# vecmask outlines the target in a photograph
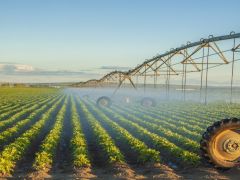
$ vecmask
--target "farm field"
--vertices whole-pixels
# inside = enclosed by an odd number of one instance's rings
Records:
[[[16,177],[45,178],[49,177],[67,179],[65,178],[102,179],[145,179],[149,178],[162,179],[238,179],[240,175],[239,169],[233,169],[227,172],[220,172],[201,161],[199,153],[199,142],[207,127],[214,122],[225,118],[240,117],[240,104],[226,105],[222,103],[212,103],[205,105],[194,102],[183,102],[179,101],[159,102],[155,108],[143,108],[137,101],[129,104],[114,102],[111,108],[98,107],[92,97],[84,97],[70,91],[65,91],[48,88],[0,88],[0,171],[1,177]]]

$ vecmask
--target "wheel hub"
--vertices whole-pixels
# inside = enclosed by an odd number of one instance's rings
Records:
[[[215,155],[217,157],[223,161],[226,161],[233,162],[239,159],[240,155],[240,135],[238,131],[239,130],[230,129],[223,131],[215,137],[214,144],[213,152]]]
[[[240,151],[240,141],[235,139],[229,139],[225,141],[223,145],[223,149],[228,153],[232,154],[236,152],[236,151]]]
[[[107,106],[108,102],[106,100],[102,99],[100,102],[101,105],[103,106]]]
[[[201,146],[202,157],[207,161],[212,164],[213,164],[217,167],[226,169],[234,167],[240,167],[240,119],[233,118],[231,119],[224,119],[221,121],[216,122],[206,130],[208,131],[204,134],[200,144]]]

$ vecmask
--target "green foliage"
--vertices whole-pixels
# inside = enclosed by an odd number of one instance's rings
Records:
[[[75,167],[90,167],[91,165],[88,155],[87,146],[84,135],[81,128],[80,119],[78,114],[77,111],[75,103],[73,100],[72,96],[71,99],[72,114],[71,117],[73,128],[73,136],[71,140],[71,148],[73,156],[73,163]]]
[[[196,154],[192,152],[187,151],[177,146],[173,143],[167,140],[167,139],[149,131],[145,128],[141,126],[134,122],[130,121],[119,114],[109,109],[105,108],[104,109],[104,110],[112,115],[117,121],[120,125],[136,135],[140,139],[145,142],[151,142],[152,146],[156,149],[157,149],[161,152],[163,150],[170,153],[170,154],[178,159],[180,159],[183,163],[187,164],[194,165],[198,164],[200,161],[200,157]]]
[[[86,118],[90,125],[93,131],[93,135],[96,140],[96,141],[101,148],[103,153],[107,156],[108,160],[108,163],[115,163],[119,162],[121,163],[125,162],[124,157],[118,148],[117,148],[112,139],[108,134],[101,126],[99,122],[95,118],[89,111],[86,106],[83,102],[79,101],[79,102],[84,113],[86,117]]]
[[[157,151],[153,149],[148,148],[143,142],[135,138],[125,129],[121,127],[115,122],[114,122],[110,119],[93,104],[92,104],[88,106],[88,107],[98,114],[101,119],[97,119],[107,124],[113,130],[118,141],[121,141],[127,145],[136,153],[137,153],[138,161],[139,163],[154,162],[160,162],[160,153]]]
[[[68,99],[56,90],[23,88],[0,88],[0,143],[1,147],[0,158],[0,174],[11,174],[19,163],[26,155],[26,153],[32,146],[33,141],[37,139],[46,126],[54,122],[52,127],[45,137],[35,155],[35,160],[33,166],[36,170],[48,170],[52,167],[63,129],[63,122],[66,115],[66,105],[71,104],[71,113],[68,118],[72,128],[72,136],[70,140],[70,147],[74,168],[91,167],[90,155],[85,135],[81,126],[83,121],[92,133],[90,138],[95,142],[98,149],[97,153],[101,153],[105,157],[108,164],[125,163],[124,152],[127,156],[130,150],[139,164],[160,162],[160,156],[162,161],[169,160],[184,165],[197,165],[201,162],[198,154],[201,135],[209,125],[223,117],[240,117],[239,105],[229,105],[233,108],[226,109],[224,105],[218,104],[203,105],[195,103],[191,103],[169,102],[160,104],[156,107],[147,109],[137,104],[127,105],[114,105],[110,108],[99,108],[89,98],[83,101],[75,101],[72,95],[68,104]],[[115,145],[120,145],[124,144],[124,149]],[[52,119],[55,111],[58,115]],[[60,112],[56,112],[61,106]],[[77,107],[81,108],[78,112]]]
[[[23,158],[25,153],[31,144],[31,141],[34,140],[41,131],[41,129],[45,126],[46,122],[50,120],[50,116],[55,110],[62,100],[62,98],[56,102],[46,113],[42,115],[41,119],[34,124],[30,129],[25,132],[15,140],[15,141],[8,145],[4,147],[4,148],[0,154],[0,173],[3,174],[11,174],[11,173],[16,165],[17,162]]]
[[[43,113],[47,110],[47,108],[51,107],[59,98],[55,98],[55,96],[53,99],[49,98],[49,99],[40,103],[36,108],[36,110],[31,113],[26,119],[19,121],[12,127],[11,127],[0,133],[0,145],[8,141],[8,139],[12,137],[13,135],[17,133],[29,123],[35,120],[37,116],[41,115]],[[37,109],[38,108],[40,109]]]
[[[140,118],[135,115],[129,114],[131,113],[126,113],[126,110],[121,110],[118,108],[114,108],[115,111],[121,113],[125,113],[126,117],[129,119],[131,119],[131,121],[136,123],[146,128],[151,132],[153,132],[165,138],[170,141],[176,143],[174,144],[180,145],[183,149],[197,153],[199,152],[199,147],[200,149],[199,143],[186,137],[187,136],[183,136],[177,133],[173,130],[170,129],[172,128],[166,128],[159,123],[156,123],[154,118],[147,118],[151,120],[150,121],[146,121],[146,115],[141,118]],[[152,122],[154,123],[151,123]]]
[[[40,151],[36,153],[36,155],[35,160],[33,166],[36,170],[44,170],[49,169],[52,165],[54,155],[56,151],[57,146],[60,140],[60,136],[62,131],[64,118],[65,116],[66,111],[67,101],[68,98],[66,98],[63,105],[57,115],[55,123],[53,128],[45,138],[42,144],[41,145]]]

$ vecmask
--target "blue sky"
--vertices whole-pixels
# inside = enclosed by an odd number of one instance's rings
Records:
[[[23,81],[44,81],[44,78],[50,77],[51,81],[67,81],[71,80],[75,81],[99,76],[118,67],[124,69],[128,67],[133,67],[158,53],[161,53],[185,43],[189,40],[196,41],[203,37],[208,37],[209,34],[220,35],[229,34],[231,31],[240,32],[240,25],[239,21],[240,13],[239,9],[240,5],[240,1],[235,0],[230,0],[226,1],[222,0],[181,0],[164,1],[158,0],[84,0],[0,0],[0,64],[7,64],[7,69],[15,68],[19,65],[25,65],[27,69],[39,70],[36,75],[29,77],[25,74],[21,77],[16,77],[16,74],[6,73],[6,69],[2,73],[0,81],[12,81],[17,78]],[[51,72],[44,75],[40,76],[40,71]],[[63,76],[64,72],[69,76]],[[54,74],[59,71],[60,73]]]

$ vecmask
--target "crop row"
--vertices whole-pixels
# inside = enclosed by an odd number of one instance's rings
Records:
[[[160,161],[160,153],[154,149],[148,148],[146,144],[136,138],[135,138],[125,129],[121,127],[115,122],[113,121],[108,117],[100,110],[94,106],[89,104],[88,103],[88,108],[92,111],[90,112],[94,112],[99,116],[98,121],[106,125],[107,129],[111,129],[109,130],[113,132],[113,137],[111,137],[115,139],[115,141],[119,141],[123,142],[121,144],[131,148],[127,150],[133,151],[137,156],[137,159],[138,163],[154,162],[155,163]],[[87,103],[86,100],[85,103]]]
[[[101,126],[99,122],[92,114],[87,108],[85,104],[81,101],[78,101],[84,114],[85,118],[85,120],[87,120],[92,130],[92,135],[94,138],[96,142],[96,143],[100,148],[100,152],[103,153],[106,158],[106,159],[109,164],[120,163],[124,163],[125,161],[123,154],[121,153],[119,149],[115,144],[111,137],[110,136],[102,126]]]
[[[22,129],[26,129],[28,126],[28,124],[31,124],[37,121],[37,117],[44,113],[47,109],[51,107],[59,98],[55,98],[57,99],[51,99],[38,109],[30,114],[26,119],[18,121],[14,126],[7,129],[1,133],[0,134],[0,146],[2,147],[4,143],[10,141],[8,140],[16,134],[19,134]]]
[[[141,107],[140,106],[133,107],[133,109],[137,110],[141,110],[143,114],[148,114],[154,117],[169,121],[169,122],[178,126],[184,127],[190,130],[190,132],[201,132],[204,127],[205,129],[206,124],[205,124],[200,121],[196,121],[196,120],[194,116],[189,117],[187,116],[181,116],[178,112],[182,110],[171,109],[159,108],[160,110],[157,110],[158,108],[151,108],[147,111]]]
[[[59,96],[57,95],[50,95],[46,97],[45,96],[33,98],[18,102],[14,101],[16,102],[8,103],[7,105],[3,106],[0,107],[0,113],[2,118],[2,114],[6,113],[10,113],[8,112],[13,113],[15,110],[15,113],[18,108],[18,110],[20,109],[26,105],[33,104],[34,101],[35,103],[41,100],[42,99],[49,99]]]
[[[51,116],[53,113],[61,103],[63,99],[60,99],[46,112],[41,116],[40,120],[37,121],[31,128],[26,131],[13,142],[10,144],[4,147],[0,154],[0,173],[3,174],[10,174],[14,169],[18,161],[22,159],[27,150],[30,148],[32,140],[33,141],[38,136],[41,131],[45,127],[46,123],[47,122],[51,120]]]
[[[172,130],[170,131],[176,132],[180,135],[188,138],[194,141],[198,141],[201,137],[201,134],[198,133],[190,130],[186,127],[179,121],[173,120],[169,118],[166,118],[164,114],[160,115],[162,116],[157,116],[153,114],[151,114],[142,110],[138,110],[134,108],[126,108],[118,106],[117,105],[117,109],[121,109],[125,112],[128,112],[128,115],[134,115],[137,119],[138,117],[144,119],[144,121],[150,122],[154,124],[154,125],[158,125],[158,127],[163,127],[161,128]]]
[[[161,125],[161,123],[156,123],[154,118],[152,121],[144,120],[142,119],[146,117],[140,118],[139,118],[131,114],[130,112],[126,113],[126,111],[123,111],[118,108],[114,108],[112,109],[116,112],[123,114],[127,119],[132,121],[143,127],[144,127],[151,132],[155,133],[165,138],[171,142],[172,142],[180,147],[184,149],[192,152],[197,153],[199,152],[199,143],[190,139],[185,136],[180,135],[176,129],[172,129],[171,127],[166,128],[166,127]]]
[[[45,99],[39,102],[34,105],[29,106],[28,108],[25,108],[13,115],[9,118],[5,120],[1,121],[0,122],[0,131],[4,130],[7,127],[14,124],[14,123],[18,122],[21,118],[25,118],[29,113],[33,112],[38,109],[43,105],[47,103],[49,100],[50,99]]]
[[[134,122],[131,121],[125,118],[121,115],[110,109],[104,108],[103,109],[104,111],[109,114],[109,116],[113,117],[114,121],[115,121],[121,126],[128,130],[132,133],[137,137],[155,149],[159,150],[162,154],[162,151],[169,154],[169,155],[174,157],[182,161],[181,163],[188,164],[198,164],[200,159],[200,157],[194,153],[190,152],[179,147],[169,141],[165,138],[154,133],[150,132],[150,131]]]
[[[192,103],[186,103],[186,107],[182,108],[180,103],[173,103],[160,104],[156,107],[147,109],[137,104],[125,105],[113,104],[111,108],[98,107],[95,102],[89,99],[81,99],[74,95],[66,96],[60,93],[46,93],[44,94],[40,93],[30,99],[24,99],[24,93],[16,102],[12,101],[17,97],[9,95],[4,100],[10,99],[12,105],[5,103],[0,104],[0,108],[5,114],[0,122],[0,174],[11,174],[23,159],[27,158],[28,153],[33,151],[33,155],[27,163],[34,169],[38,171],[48,171],[57,165],[65,159],[59,160],[63,148],[67,148],[67,150],[70,154],[68,161],[72,163],[74,169],[85,167],[91,167],[95,162],[98,163],[93,157],[99,157],[99,162],[110,165],[110,167],[116,164],[123,164],[127,162],[143,164],[163,162],[168,163],[172,162],[183,166],[188,165],[198,165],[200,162],[198,141],[201,137],[201,133],[207,124],[213,121],[214,116],[219,117],[224,114],[237,114],[237,110],[230,111],[228,110],[224,111],[224,107],[220,106],[210,106],[209,109],[200,105]],[[206,119],[207,116],[211,116],[211,119]],[[204,121],[200,122],[203,117]]]
[[[33,166],[36,170],[47,170],[51,168],[53,161],[54,156],[56,151],[57,146],[60,140],[60,136],[62,131],[64,118],[65,116],[68,98],[65,98],[65,99],[64,103],[56,117],[56,120],[54,126],[49,133],[45,138],[42,143],[40,149],[36,154],[35,160]]]
[[[80,118],[77,112],[75,100],[74,102],[73,97],[71,97],[71,120],[73,128],[73,135],[71,141],[71,148],[73,159],[73,164],[75,168],[86,167],[90,167],[91,165],[91,164],[88,152],[85,136],[83,133],[80,121]]]
[[[10,109],[6,112],[1,114],[0,116],[0,120],[1,122],[10,116],[12,117],[13,116],[20,112],[25,111],[32,107],[34,105],[36,105],[42,102],[47,101],[50,99],[45,97],[42,97],[35,99],[31,101],[24,105],[20,105],[16,108],[12,109],[14,110]]]

